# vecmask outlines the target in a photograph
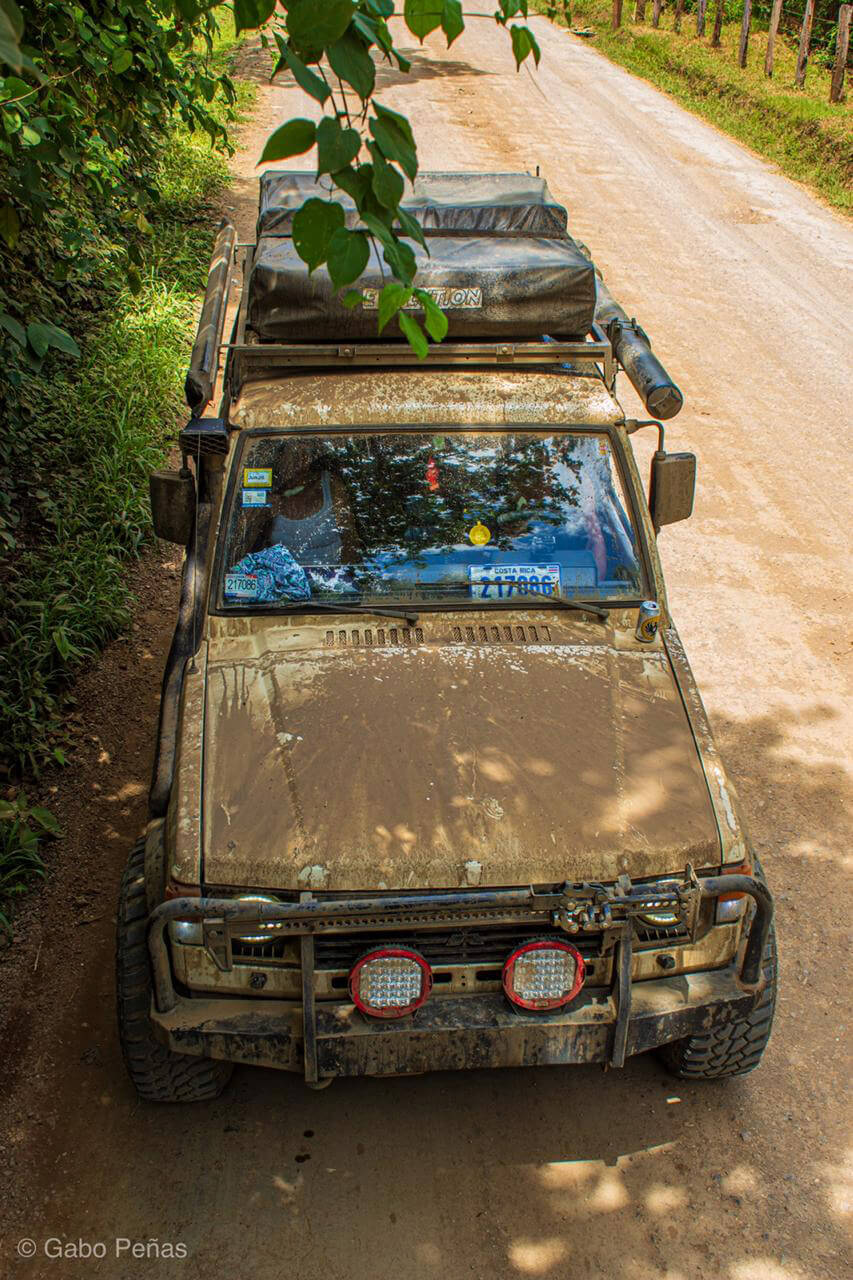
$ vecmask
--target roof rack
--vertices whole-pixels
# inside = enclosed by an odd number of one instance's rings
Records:
[[[479,340],[430,344],[425,358],[419,359],[407,342],[319,343],[251,343],[239,342],[223,344],[221,349],[228,352],[229,386],[234,397],[246,382],[298,369],[321,368],[347,369],[357,367],[422,367],[473,365],[589,366],[589,371],[597,373],[612,392],[616,369],[611,341],[597,324],[586,340],[549,340],[512,342]]]
[[[509,341],[472,340],[430,344],[426,358],[420,360],[406,342],[321,342],[279,343],[246,341],[246,280],[251,266],[253,245],[238,245],[233,224],[224,218],[216,239],[198,333],[186,382],[187,399],[193,418],[200,417],[213,395],[222,351],[227,352],[226,376],[232,398],[247,381],[300,369],[373,367],[524,366],[566,367],[571,373],[587,372],[599,377],[613,394],[617,369],[622,367],[648,410],[657,420],[675,417],[684,403],[681,393],[652,351],[647,335],[615,302],[599,275],[597,285],[596,319],[584,339],[552,339]],[[244,287],[232,342],[221,343],[237,248],[248,248],[244,270]]]

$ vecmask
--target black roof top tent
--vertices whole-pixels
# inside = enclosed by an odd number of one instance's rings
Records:
[[[515,363],[546,365],[569,364],[575,373],[597,374],[612,388],[618,361],[654,418],[670,419],[682,408],[682,394],[652,352],[647,335],[611,297],[585,248],[570,237],[566,209],[554,200],[544,180],[529,174],[432,173],[420,174],[403,204],[422,224],[430,253],[413,244],[418,265],[417,286],[428,290],[449,317],[446,341],[430,345],[427,362],[436,365]],[[292,220],[306,199],[330,194],[309,172],[269,171],[261,177],[257,243],[247,249],[243,278],[243,290],[232,342],[228,344],[228,374],[232,395],[248,380],[299,367],[391,366],[418,362],[404,338],[377,337],[377,297],[389,274],[374,249],[359,283],[365,302],[353,309],[344,307],[323,266],[310,275],[293,247]],[[237,243],[233,224],[224,219],[218,234],[186,387],[187,401],[196,417],[212,399]],[[357,226],[358,214],[350,198],[339,195],[348,225]]]

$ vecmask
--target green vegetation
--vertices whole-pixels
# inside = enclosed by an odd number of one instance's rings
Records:
[[[123,573],[124,561],[137,554],[150,534],[146,473],[161,462],[182,413],[181,387],[211,244],[212,200],[228,179],[224,155],[211,149],[211,134],[192,131],[179,119],[165,132],[145,174],[150,190],[144,249],[134,276],[116,268],[113,245],[95,251],[95,260],[83,279],[63,288],[34,270],[32,293],[42,304],[52,300],[63,325],[73,333],[83,355],[75,363],[50,355],[34,369],[25,363],[0,392],[10,428],[0,438],[0,532],[5,544],[0,573],[0,762],[10,778],[38,771],[48,758],[62,762],[64,689],[69,673],[128,622],[130,603]],[[206,63],[214,74],[222,72],[234,43],[217,37]],[[222,98],[210,105],[210,117],[223,132],[234,110]],[[247,103],[252,87],[242,84],[235,95],[238,109]]]
[[[847,214],[853,212],[853,113],[847,103],[829,104],[829,56],[819,50],[810,58],[805,88],[795,89],[796,46],[788,34],[780,33],[776,40],[773,79],[763,73],[767,34],[753,25],[747,67],[741,70],[737,61],[742,6],[729,5],[731,20],[723,24],[720,49],[710,47],[715,6],[709,3],[706,36],[698,39],[695,34],[695,13],[684,12],[681,33],[673,31],[674,7],[671,2],[663,12],[659,29],[650,27],[652,4],[648,5],[646,26],[632,23],[634,5],[625,0],[622,29],[611,32],[611,0],[576,0],[569,10],[571,26],[595,29],[594,45],[611,59],[672,95],[677,101],[777,164],[787,176],[810,185],[830,203]],[[568,25],[561,1],[533,0],[535,8],[561,25]]]
[[[215,199],[229,179],[222,141],[228,124],[250,104],[254,86],[238,82],[228,100],[220,98],[209,106],[210,119],[223,131],[214,151],[210,131],[191,130],[177,115],[163,135],[145,174],[149,185],[144,247],[135,274],[129,275],[115,245],[96,246],[91,267],[69,287],[34,271],[32,296],[50,300],[82,353],[74,363],[50,354],[35,367],[27,360],[0,392],[14,427],[0,438],[0,616],[0,765],[10,780],[40,771],[48,760],[64,765],[67,736],[63,726],[69,675],[129,622],[131,602],[125,578],[126,561],[138,554],[151,534],[146,474],[163,460],[184,412],[181,390],[210,252]],[[54,819],[12,787],[0,807],[0,930],[8,930],[7,907],[44,868],[39,844],[57,831]],[[212,75],[222,74],[237,43],[215,33],[206,61]],[[95,215],[84,210],[90,229],[98,226]]]
[[[40,853],[42,840],[59,834],[58,825],[53,815],[45,809],[30,806],[26,795],[21,792],[11,801],[0,801],[0,934],[11,934],[10,920],[2,907],[25,892],[31,880],[44,876],[45,865]]]

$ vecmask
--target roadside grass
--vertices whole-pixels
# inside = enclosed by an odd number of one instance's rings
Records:
[[[53,831],[50,814],[31,808],[16,786],[20,778],[39,775],[47,763],[65,764],[69,740],[65,719],[70,707],[69,678],[130,622],[132,603],[124,572],[128,561],[140,554],[151,535],[147,475],[165,459],[184,413],[182,387],[213,238],[213,201],[228,183],[227,158],[211,149],[208,138],[177,126],[162,156],[156,181],[160,197],[137,294],[114,274],[100,283],[95,308],[70,319],[83,356],[75,365],[63,359],[43,375],[27,375],[25,392],[33,431],[13,460],[20,478],[21,536],[4,560],[0,577],[0,609],[3,615],[0,662],[0,770],[9,784],[0,808],[0,932],[8,929],[8,905],[43,868],[39,845]],[[255,94],[254,85],[237,82],[236,119],[245,114]],[[224,69],[238,42],[221,37],[214,56]]]
[[[625,1],[622,27],[614,33],[610,30],[611,8],[610,0],[577,0],[571,7],[571,26],[594,28],[593,46],[615,62],[667,92],[680,103],[773,162],[789,177],[809,185],[834,207],[849,216],[853,213],[853,110],[848,103],[829,104],[830,71],[813,56],[809,63],[804,90],[794,88],[796,49],[781,31],[776,41],[773,79],[766,78],[763,70],[767,31],[752,28],[747,66],[743,70],[736,63],[741,21],[723,23],[721,49],[710,48],[713,14],[710,4],[705,38],[695,36],[695,13],[683,13],[681,33],[673,31],[674,8],[667,6],[658,29],[651,27],[651,3],[646,25],[631,23],[633,5]],[[532,0],[532,8],[562,26],[568,25],[560,0]]]

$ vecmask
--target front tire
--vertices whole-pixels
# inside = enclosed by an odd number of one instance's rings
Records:
[[[134,844],[121,883],[117,922],[117,1004],[119,1036],[126,1068],[140,1098],[154,1102],[187,1102],[214,1099],[221,1093],[231,1076],[234,1064],[172,1052],[154,1036],[149,1016],[152,993],[152,983],[147,941],[148,910],[145,881],[145,840],[141,839]]]
[[[720,1021],[708,1031],[696,1034],[663,1046],[658,1052],[665,1066],[672,1074],[684,1079],[707,1080],[746,1075],[759,1065],[770,1038],[775,1010],[777,990],[777,954],[775,924],[771,924],[764,950],[762,966],[766,983],[757,1005],[747,1016],[730,1021]],[[756,875],[761,876],[760,868],[756,867]]]

